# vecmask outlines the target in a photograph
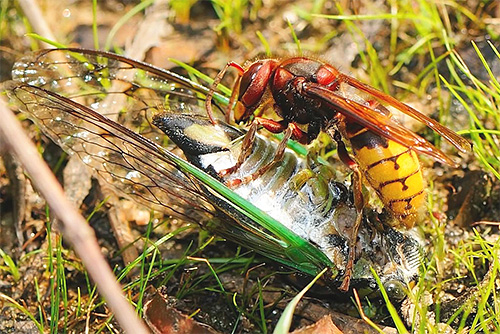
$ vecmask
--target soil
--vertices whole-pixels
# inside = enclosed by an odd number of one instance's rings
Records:
[[[112,49],[163,68],[178,69],[168,58],[174,58],[193,66],[212,77],[229,61],[243,62],[265,56],[267,50],[255,32],[265,37],[273,56],[282,57],[298,54],[287,20],[293,27],[304,54],[323,59],[365,82],[371,82],[370,69],[365,68],[361,54],[366,56],[374,47],[382,64],[407,45],[392,47],[389,20],[369,20],[349,21],[310,16],[314,1],[255,1],[242,11],[241,21],[235,16],[222,23],[211,1],[195,1],[185,17],[161,1],[125,21],[111,40]],[[9,270],[4,260],[0,269],[0,333],[34,333],[38,331],[28,312],[49,331],[50,317],[57,312],[60,318],[52,332],[122,332],[104,303],[100,302],[81,263],[61,235],[47,228],[59,229],[57,223],[48,218],[46,206],[15,159],[0,144],[0,249],[12,258],[19,272],[19,279]],[[499,214],[500,184],[495,177],[483,169],[472,155],[461,157],[464,168],[455,169],[434,164],[425,157],[422,162],[426,175],[433,185],[429,196],[434,199],[432,226],[416,227],[426,236],[425,247],[428,268],[417,286],[434,285],[436,289],[421,299],[437,322],[450,323],[443,326],[452,331],[462,325],[452,316],[461,305],[477,302],[479,289],[493,274],[495,261],[491,255],[466,263],[454,250],[470,247],[472,251],[480,248],[479,235],[492,244],[497,243],[499,231],[497,226]],[[252,267],[230,265],[215,279],[209,267],[200,262],[185,261],[170,270],[157,268],[145,287],[134,286],[139,276],[132,272],[121,283],[131,285],[127,295],[137,303],[139,291],[146,289],[147,299],[175,313],[171,318],[186,320],[185,315],[192,315],[202,333],[209,325],[214,332],[258,333],[273,329],[287,303],[301,289],[290,279],[290,270],[246,250],[244,246],[217,240],[193,255],[197,258],[253,258]],[[115,204],[100,205],[105,197],[96,181],[88,179],[88,190],[81,179],[70,182],[84,193],[74,196],[82,212],[96,232],[102,252],[117,273],[147,246],[142,239],[147,233],[153,240],[175,230],[186,223],[157,214],[153,217],[158,227],[152,231],[148,228],[149,210],[122,200],[116,205],[120,224],[124,224],[125,241],[117,240],[115,223],[109,221],[109,208]],[[91,1],[39,1],[43,16],[37,19],[47,22],[57,41],[70,46],[94,48]],[[358,319],[360,315],[351,300],[351,294],[325,294],[313,292],[300,303],[292,325],[293,329],[315,323],[327,314],[344,333],[373,329]],[[10,69],[16,60],[39,43],[25,35],[35,23],[25,23],[20,5],[5,1],[0,7],[0,83],[10,79]],[[99,45],[103,46],[113,28],[138,1],[98,1],[97,14]],[[205,232],[193,227],[163,244],[161,249],[163,261],[181,258],[209,238]],[[62,181],[68,158],[61,150],[20,115],[27,134],[36,142],[45,159]],[[457,48],[477,64],[469,43],[472,38],[484,44],[489,27],[470,21],[463,22],[458,20],[449,22],[458,39]],[[345,15],[355,14],[390,13],[391,9],[385,1],[323,2],[321,14],[337,15],[342,7]],[[382,298],[361,301],[368,315],[388,332],[396,329]],[[422,96],[409,96],[404,90],[388,84],[390,93],[426,110],[436,110],[435,85],[429,85]],[[391,80],[411,83],[430,61],[428,54],[415,55]],[[414,325],[415,303],[408,299],[394,305],[408,327]],[[450,102],[455,121],[450,127],[455,130],[467,128],[468,118],[464,109],[454,102]],[[499,8],[468,1],[469,10],[482,19]],[[63,281],[55,279],[56,255],[64,258]],[[402,21],[398,41],[415,33]],[[150,326],[155,327],[156,316],[149,307],[143,315]],[[128,240],[138,241],[127,251],[120,251]],[[442,226],[443,235],[435,235],[435,225]],[[223,80],[230,87],[234,73]],[[55,254],[57,244],[62,244],[62,254]],[[499,64],[493,53],[489,60]],[[499,292],[499,284],[495,281],[493,289]],[[433,138],[429,133],[419,132],[429,139]],[[443,254],[436,263],[436,253]],[[55,296],[65,296],[63,301]]]

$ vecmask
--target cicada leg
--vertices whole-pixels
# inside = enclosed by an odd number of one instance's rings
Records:
[[[339,289],[346,292],[349,288],[350,280],[352,275],[353,265],[354,264],[357,239],[358,233],[362,218],[362,212],[364,205],[364,200],[362,192],[362,174],[358,167],[357,163],[351,158],[343,141],[339,132],[335,130],[334,139],[337,143],[337,148],[338,156],[345,165],[352,170],[352,187],[354,198],[354,205],[357,212],[356,219],[353,225],[352,225],[348,234],[349,244],[349,252],[343,281]]]

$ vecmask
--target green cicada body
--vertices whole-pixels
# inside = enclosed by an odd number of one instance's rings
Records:
[[[295,234],[317,247],[331,262],[333,271],[343,273],[348,259],[348,241],[344,232],[356,218],[357,212],[352,201],[352,194],[345,184],[334,179],[334,173],[325,173],[325,165],[302,158],[292,151],[287,150],[282,160],[259,178],[251,182],[233,187],[232,191],[250,202]],[[357,249],[363,250],[357,256],[352,284],[361,287],[375,284],[369,267],[374,268],[385,286],[390,290],[416,279],[420,262],[420,246],[416,239],[409,235],[388,227],[378,230],[365,218],[359,233]],[[164,114],[156,116],[153,123],[168,135],[183,151],[189,161],[201,169],[217,178],[220,171],[232,166],[238,158],[245,133],[224,123],[212,125],[208,118],[190,115]],[[280,255],[287,254],[284,249],[264,247],[263,240],[250,238],[238,232],[248,230],[248,226],[255,226],[255,222],[247,217],[240,217],[236,228],[230,224],[218,224],[212,227],[214,232],[280,261]],[[251,153],[237,172],[221,179],[225,183],[249,174],[267,164],[272,158],[277,146],[275,142],[265,137],[258,136],[255,142]],[[220,205],[219,209],[227,212],[234,217],[237,213]],[[342,275],[335,275],[329,278],[337,284]],[[205,189],[206,196],[211,197],[213,192],[209,189]],[[267,232],[262,226],[257,226],[259,232]],[[245,221],[244,228],[238,228],[241,221]],[[297,269],[305,269],[307,265],[303,264]],[[216,196],[211,202],[217,202]]]

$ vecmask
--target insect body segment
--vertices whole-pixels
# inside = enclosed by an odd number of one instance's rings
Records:
[[[375,134],[369,130],[351,122],[346,127],[345,137],[349,140],[354,157],[368,182],[375,190],[389,212],[407,227],[411,228],[418,219],[425,204],[425,185],[418,158],[415,152],[409,148]]]

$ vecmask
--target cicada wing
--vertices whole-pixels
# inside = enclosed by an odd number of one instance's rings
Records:
[[[43,129],[50,137],[65,149],[77,154],[110,184],[115,188],[131,194],[147,205],[174,208],[177,204],[176,195],[183,198],[178,205],[182,207],[182,202],[192,201],[194,208],[205,208],[208,203],[198,202],[194,185],[187,185],[189,178],[167,163],[167,171],[161,171],[162,165],[155,169],[156,161],[149,161],[148,153],[139,146],[132,146],[125,140],[119,141],[117,136],[124,136],[108,129],[110,124],[116,126],[115,122],[142,139],[146,138],[161,146],[168,146],[168,138],[151,123],[157,113],[172,112],[201,112],[198,106],[199,99],[195,92],[208,89],[177,74],[114,54],[100,51],[77,49],[51,49],[35,52],[24,57],[15,63],[12,72],[13,79],[18,82],[15,94],[20,105]],[[184,191],[176,191],[176,187],[187,188],[189,195]],[[127,186],[123,185],[122,178],[128,178]],[[98,115],[106,115],[106,120],[100,119]],[[163,177],[163,172],[169,176]],[[126,138],[132,137],[127,133]]]
[[[205,113],[202,100],[207,88],[177,74],[148,64],[111,53],[93,50],[77,49],[50,49],[32,53],[22,58],[15,63],[12,72],[13,80],[48,90],[70,99],[91,108],[137,133],[163,146],[165,139],[164,134],[151,125],[151,121],[156,114],[166,112]]]
[[[198,185],[182,172],[176,162],[177,157],[172,153],[144,137],[114,122],[90,108],[52,92],[30,85],[11,82],[6,87],[9,95],[13,100],[47,135],[67,152],[78,156],[82,161],[93,169],[96,175],[102,179],[118,192],[151,207],[157,208],[168,214],[177,215],[196,222],[213,215],[214,207],[201,196]],[[192,209],[188,216],[184,213],[187,207]]]
[[[15,63],[12,70],[13,80],[48,89],[66,96],[71,97],[82,92],[88,92],[92,98],[98,98],[98,92],[110,94],[127,92],[133,94],[137,89],[144,88],[155,91],[160,102],[162,98],[174,96],[180,99],[184,98],[189,101],[196,100],[197,96],[192,92],[197,92],[201,94],[209,92],[208,88],[173,72],[159,68],[147,63],[131,59],[113,53],[95,50],[71,48],[65,49],[46,49],[26,55]]]
[[[313,275],[325,267],[331,264],[324,254],[254,206],[202,171],[157,144],[111,120],[97,112],[74,101],[39,87],[12,82],[6,86],[10,96],[29,117],[33,119],[48,136],[69,153],[78,155],[80,159],[94,170],[95,174],[110,185],[119,193],[167,213],[204,225],[214,232],[291,267]]]

